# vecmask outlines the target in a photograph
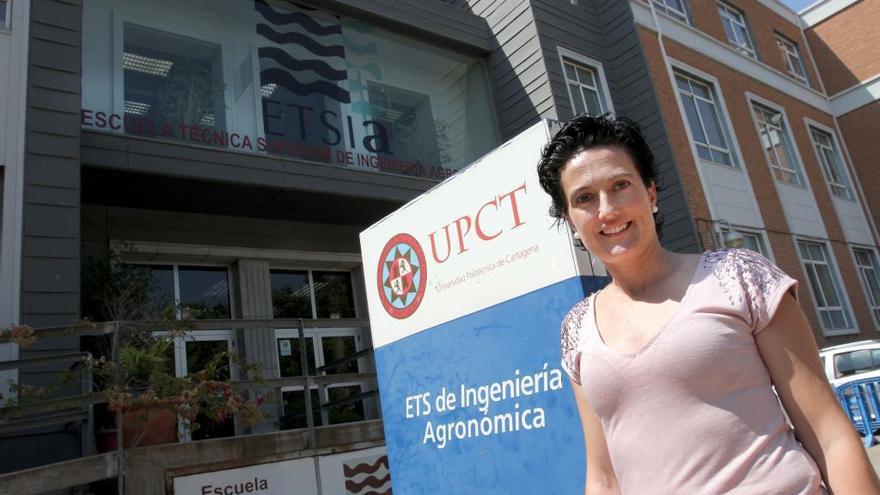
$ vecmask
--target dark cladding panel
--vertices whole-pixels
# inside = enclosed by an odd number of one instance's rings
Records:
[[[81,16],[81,7],[77,2],[53,0],[35,0],[31,3],[26,126],[24,168],[22,257],[21,262],[21,322],[36,327],[65,325],[77,321],[79,316],[80,281],[79,238],[80,211],[79,148],[80,69],[81,51],[79,47]],[[60,431],[56,436],[22,437],[16,440],[7,440],[2,448],[20,452],[30,451],[34,454],[0,461],[0,472],[79,457],[81,451],[78,429],[62,431],[63,425],[48,427],[47,431]],[[78,338],[46,340],[20,352],[21,359],[37,356],[48,347],[58,352],[79,350]],[[46,381],[47,372],[21,370],[20,384],[37,385]],[[51,439],[50,448],[34,450],[34,438]],[[58,373],[67,367],[56,368],[55,381]]]
[[[417,0],[325,0],[315,3],[319,6],[365,19],[373,18],[383,23],[393,23],[406,32],[434,39],[448,46],[452,46],[472,52],[486,52],[491,49],[490,34],[481,18],[440,2]]]
[[[538,38],[533,9],[529,0],[458,0],[446,3],[485,18],[493,35],[492,50],[487,64],[497,118],[503,141],[508,140],[543,117],[556,118],[549,81],[546,75],[545,61],[541,59],[541,48]]]

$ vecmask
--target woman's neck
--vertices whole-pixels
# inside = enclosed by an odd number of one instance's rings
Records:
[[[645,294],[650,288],[659,284],[678,268],[680,263],[676,254],[665,250],[657,243],[633,259],[628,259],[622,263],[610,263],[605,265],[612,278],[612,285],[618,290],[630,297],[637,297]]]

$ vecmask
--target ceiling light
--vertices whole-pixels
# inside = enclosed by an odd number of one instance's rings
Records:
[[[272,96],[278,86],[276,83],[269,83],[261,87],[261,92],[262,98],[268,98]]]
[[[150,105],[142,102],[132,101],[126,100],[124,103],[124,112],[127,114],[142,116],[146,115],[149,111],[151,107]]]
[[[131,53],[125,52],[123,56],[123,66],[125,70],[134,71],[157,76],[166,77],[173,65],[171,61],[148,57]]]

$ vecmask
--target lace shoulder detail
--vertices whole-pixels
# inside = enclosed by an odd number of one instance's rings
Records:
[[[786,291],[796,286],[796,282],[773,263],[758,253],[747,249],[730,249],[707,253],[704,257],[704,267],[716,277],[730,304],[736,307],[743,307],[748,313],[748,320],[753,330],[757,331],[768,323]]]
[[[589,296],[570,309],[562,321],[560,338],[562,359],[562,364],[565,370],[574,381],[579,384],[580,380],[579,360],[580,356],[578,349],[580,343],[580,339],[583,319],[587,312],[589,307]]]

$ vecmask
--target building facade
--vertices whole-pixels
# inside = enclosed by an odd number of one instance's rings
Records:
[[[212,320],[281,321],[258,332],[222,325],[178,346],[174,364],[181,375],[193,370],[203,355],[234,348],[271,378],[293,377],[371,348],[357,233],[542,118],[565,120],[580,112],[613,113],[639,121],[656,155],[660,172],[664,246],[683,253],[719,248],[730,229],[743,233],[746,246],[759,251],[800,281],[800,301],[821,346],[876,337],[880,324],[877,216],[880,196],[870,146],[880,122],[875,88],[880,61],[868,58],[878,0],[820,2],[800,16],[774,0],[701,2],[693,0],[408,0],[256,1],[14,0],[0,3],[8,20],[0,29],[0,93],[0,159],[3,194],[2,326],[22,323],[38,328],[70,325],[88,314],[88,261],[111,251],[125,263],[149,268],[155,281],[154,302]],[[377,418],[375,384],[366,380],[324,388],[282,387],[267,431],[301,428],[306,394],[318,402],[350,402],[315,416],[316,426]],[[68,424],[44,426],[0,438],[0,450],[22,454],[3,457],[0,471],[7,472],[91,454],[88,429]],[[0,358],[7,360],[83,350],[83,341],[73,336],[38,343],[26,350],[0,343]],[[16,383],[37,386],[54,381],[58,367],[13,371]],[[355,360],[347,371],[369,373],[369,355]],[[291,320],[315,320],[301,341]],[[300,341],[307,343],[306,363],[300,362]]]

